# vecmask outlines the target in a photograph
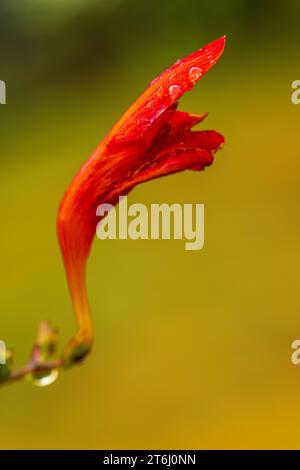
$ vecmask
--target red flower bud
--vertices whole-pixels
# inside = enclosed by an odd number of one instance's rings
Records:
[[[197,81],[214,65],[221,55],[225,45],[225,38],[222,37],[176,63],[156,78],[120,119],[96,149],[73,180],[64,197],[59,210],[57,227],[59,240],[65,266],[68,283],[78,326],[78,332],[65,351],[65,362],[70,363],[83,357],[89,350],[93,341],[93,332],[87,297],[85,279],[85,267],[99,218],[96,217],[96,207],[103,203],[117,204],[119,195],[126,195],[138,184],[162,176],[188,169],[199,171],[212,164],[214,154],[223,144],[224,138],[215,131],[190,131],[193,126],[204,119],[205,115],[195,115],[177,110],[177,102],[185,92],[191,90]]]

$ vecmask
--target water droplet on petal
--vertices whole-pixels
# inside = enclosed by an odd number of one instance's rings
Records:
[[[202,69],[198,67],[192,67],[189,72],[189,77],[190,81],[194,84],[202,77],[203,73]]]
[[[150,125],[152,122],[151,120],[145,117],[141,117],[140,119],[139,117],[137,124],[140,124],[144,126]]]
[[[165,91],[163,86],[160,86],[156,93],[159,98],[163,98],[164,96]]]
[[[169,87],[169,94],[172,100],[172,101],[176,101],[183,93],[183,91],[181,87],[177,85],[173,85]]]
[[[38,376],[36,375],[31,375],[29,378],[30,381],[35,385],[40,387],[44,387],[49,385],[56,381],[59,375],[59,373],[57,369],[53,369],[49,374],[45,375]]]

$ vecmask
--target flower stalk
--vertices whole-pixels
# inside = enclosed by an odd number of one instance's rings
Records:
[[[13,382],[24,377],[30,378],[34,382],[46,383],[53,378],[59,368],[71,366],[82,361],[91,351],[94,340],[94,334],[87,295],[85,275],[86,265],[99,219],[96,215],[96,208],[103,203],[117,205],[120,196],[125,196],[138,184],[163,176],[185,170],[201,171],[213,163],[215,152],[222,147],[224,140],[223,136],[214,130],[204,131],[193,131],[192,127],[203,121],[207,114],[197,115],[177,110],[178,101],[186,91],[190,91],[201,78],[219,59],[225,46],[225,38],[221,37],[192,54],[177,62],[157,77],[119,120],[95,150],[72,181],[64,196],[59,208],[57,223],[57,231],[71,299],[77,323],[77,332],[67,345],[58,359],[54,359],[58,333],[45,323],[41,324],[29,363],[19,370],[13,372],[11,360],[7,362],[5,373],[0,374],[0,382]]]

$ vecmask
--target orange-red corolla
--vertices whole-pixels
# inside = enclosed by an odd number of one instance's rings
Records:
[[[81,359],[89,352],[93,342],[93,331],[87,297],[85,277],[85,267],[99,218],[96,214],[97,205],[104,203],[116,204],[120,195],[126,195],[138,184],[158,177],[184,170],[192,170],[199,171],[212,164],[215,152],[220,149],[224,141],[224,137],[214,130],[204,131],[192,131],[191,128],[205,118],[206,114],[198,115],[177,110],[178,101],[184,93],[192,89],[198,80],[214,65],[221,55],[225,45],[225,38],[221,37],[208,45],[174,64],[155,79],[141,96],[129,108],[99,145],[72,181],[60,205],[57,225],[58,235],[73,305],[77,319],[78,331],[67,347],[64,353],[64,362],[68,364]]]

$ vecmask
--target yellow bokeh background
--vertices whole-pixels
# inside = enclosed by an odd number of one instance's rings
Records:
[[[300,107],[291,104],[291,82],[299,78],[298,30],[292,21],[288,31],[289,15],[280,30],[280,12],[272,23],[272,11],[254,14],[253,24],[244,29],[228,15],[226,22],[219,14],[217,25],[205,30],[205,8],[203,16],[182,31],[178,23],[166,41],[149,33],[123,47],[123,53],[111,63],[104,62],[82,74],[77,71],[62,76],[44,77],[23,66],[13,71],[13,60],[7,67],[7,104],[0,107],[1,189],[0,338],[14,348],[16,365],[27,360],[39,321],[47,319],[60,328],[60,348],[76,330],[55,231],[55,221],[60,198],[80,166],[118,118],[156,75],[175,61],[224,33],[229,37],[222,59],[181,102],[180,109],[198,113],[209,111],[209,116],[200,128],[219,130],[226,138],[226,145],[216,156],[214,164],[203,173],[187,172],[150,182],[135,189],[129,196],[129,203],[205,203],[205,247],[199,252],[185,252],[183,241],[95,241],[88,266],[88,287],[96,334],[94,352],[84,365],[63,373],[53,385],[42,389],[25,382],[1,388],[0,449],[69,449],[159,449],[300,448],[298,432],[300,379],[300,367],[291,364],[291,341],[300,338],[299,240],[300,236],[299,207],[300,169],[299,131]],[[287,2],[291,19],[299,13],[295,2]],[[79,27],[77,38],[85,34]]]

